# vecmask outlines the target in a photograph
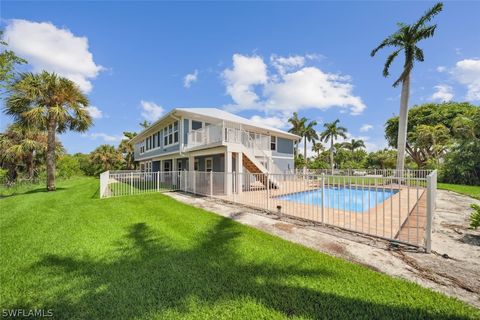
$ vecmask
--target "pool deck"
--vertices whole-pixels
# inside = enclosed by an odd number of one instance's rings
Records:
[[[426,219],[426,197],[425,188],[421,186],[407,186],[395,184],[376,186],[380,190],[393,190],[398,192],[369,210],[362,212],[350,211],[333,208],[324,207],[322,212],[322,205],[308,204],[279,199],[281,196],[318,189],[322,187],[317,181],[301,180],[280,182],[280,188],[268,190],[256,187],[238,194],[226,196],[219,196],[219,198],[262,209],[277,212],[298,218],[326,224],[371,235],[397,240],[416,245],[423,245]],[[375,185],[366,185],[348,184],[347,187],[354,188],[373,188]],[[347,207],[341,200],[337,208]],[[341,187],[345,185],[332,184],[331,186]]]

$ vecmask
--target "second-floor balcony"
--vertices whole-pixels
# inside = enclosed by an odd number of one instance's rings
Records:
[[[262,154],[270,151],[271,136],[247,131],[240,126],[239,125],[222,123],[224,124],[212,124],[196,130],[192,130],[188,132],[187,142],[184,148],[185,151],[218,145],[235,144],[241,144],[254,153],[261,152]]]

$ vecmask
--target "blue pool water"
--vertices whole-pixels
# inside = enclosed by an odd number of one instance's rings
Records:
[[[324,193],[325,199],[324,204],[326,208],[330,208],[348,211],[361,212],[366,211],[389,198],[399,191],[395,189],[376,189],[347,187],[325,187]],[[276,197],[279,199],[305,204],[316,205],[322,206],[322,190],[320,189],[313,190]]]

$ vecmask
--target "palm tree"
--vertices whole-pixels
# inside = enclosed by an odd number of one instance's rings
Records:
[[[352,141],[342,143],[343,147],[346,149],[351,151],[352,153],[352,154],[358,149],[365,148],[365,145],[363,140],[359,139],[360,140],[352,139],[350,140]]]
[[[307,142],[313,142],[315,145],[315,141],[319,138],[317,133],[314,127],[318,124],[317,123],[314,119],[313,121],[309,122],[305,127],[303,138],[304,142],[304,159],[308,160],[307,155]]]
[[[113,169],[117,169],[124,161],[122,153],[113,146],[111,145],[101,145],[95,149],[90,155],[90,160],[93,164],[98,166],[101,172],[106,171]]]
[[[145,121],[139,123],[140,126],[145,129],[151,126],[151,122],[148,122],[147,120],[143,120]]]
[[[325,130],[321,133],[320,138],[321,141],[326,142],[330,141],[330,158],[332,173],[334,169],[334,140],[338,139],[338,137],[347,138],[346,134],[347,130],[345,127],[338,126],[339,120],[340,119],[337,119],[333,122],[329,123],[325,123],[324,126]]]
[[[317,155],[317,157],[319,157],[321,152],[324,150],[324,147],[322,143],[317,142],[312,145],[312,151],[316,153]]]
[[[292,117],[289,118],[288,121],[292,126],[292,128],[288,130],[289,132],[297,135],[303,138],[304,133],[305,129],[305,123],[307,122],[307,118],[303,117],[301,118],[298,117],[298,113],[294,112]],[[295,154],[299,153],[298,152],[298,142],[296,142]]]
[[[39,74],[27,73],[22,74],[18,80],[12,85],[9,96],[6,101],[5,112],[14,117],[15,121],[20,124],[27,127],[35,127],[41,130],[47,131],[47,149],[46,156],[47,178],[47,191],[55,191],[55,170],[56,158],[55,154],[56,146],[56,133],[63,133],[69,130],[84,132],[92,125],[92,119],[86,108],[89,103],[87,98],[76,84],[70,80],[59,76],[54,73],[44,71]]]
[[[135,168],[134,157],[134,147],[130,142],[131,139],[137,135],[137,133],[133,132],[123,132],[123,135],[128,139],[123,139],[120,143],[119,147],[119,151],[123,153],[125,158],[126,166],[127,169],[130,170]]]
[[[314,120],[308,123],[307,124],[308,119],[304,117],[300,118],[298,117],[298,113],[294,112],[292,117],[288,119],[288,122],[293,125],[289,132],[295,134],[303,138],[304,144],[304,156],[305,162],[307,159],[307,142],[315,141],[319,138],[314,128],[318,123]]]
[[[420,41],[432,37],[436,29],[437,25],[426,25],[431,19],[442,11],[443,7],[443,3],[437,3],[418,20],[413,24],[409,25],[402,23],[398,23],[399,29],[380,43],[371,53],[372,58],[380,50],[387,47],[394,47],[395,51],[389,55],[384,66],[383,73],[383,77],[388,77],[391,64],[400,53],[404,50],[405,59],[403,67],[403,71],[398,79],[394,82],[393,86],[397,87],[401,82],[402,86],[400,104],[399,125],[397,147],[398,152],[397,161],[397,169],[400,173],[404,168],[406,142],[407,136],[408,114],[408,105],[410,86],[410,77],[415,61],[424,61],[424,54],[422,49],[417,46]]]
[[[33,179],[35,175],[35,168],[44,163],[43,161],[47,148],[47,133],[34,128],[26,128],[17,124],[12,124],[2,133],[0,133],[0,167],[8,168],[9,172],[9,179],[13,181],[16,178],[18,169],[24,169],[29,179]],[[56,147],[58,153],[63,153],[64,149],[59,142]]]

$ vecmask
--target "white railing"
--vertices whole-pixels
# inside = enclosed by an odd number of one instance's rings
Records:
[[[433,171],[425,176],[423,172],[410,170],[400,178],[384,170],[368,175],[348,175],[301,173],[264,174],[187,171],[142,173],[103,173],[101,177],[101,197],[109,197],[167,191],[182,191],[232,202],[315,223],[332,226],[423,248],[430,253],[433,215],[435,208],[435,200],[437,172]]]
[[[197,148],[195,147],[205,146],[216,143],[222,143],[222,127],[217,125],[209,125],[197,130],[188,131],[188,133],[186,149]]]

